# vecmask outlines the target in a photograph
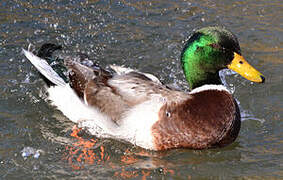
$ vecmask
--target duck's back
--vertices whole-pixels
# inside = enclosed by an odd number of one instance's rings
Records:
[[[189,97],[189,95],[183,92],[172,90],[161,84],[160,82],[153,79],[148,74],[144,74],[136,71],[130,70],[124,73],[118,72],[111,73],[100,68],[93,68],[87,67],[77,62],[68,60],[67,65],[69,73],[70,85],[81,99],[82,98],[87,105],[96,108],[116,122],[120,120],[127,111],[137,105],[153,99],[157,101],[155,104],[175,101],[178,102],[183,100]]]

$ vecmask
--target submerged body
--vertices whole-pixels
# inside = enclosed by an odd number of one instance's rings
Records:
[[[60,70],[55,72],[55,66],[49,60],[53,51],[60,47],[50,44],[43,45],[37,56],[28,51],[24,50],[24,54],[46,79],[49,85],[48,90],[49,98],[58,109],[73,122],[78,123],[92,134],[101,137],[111,138],[123,140],[144,148],[154,150],[162,150],[174,148],[184,148],[201,149],[226,145],[232,143],[238,135],[240,128],[240,113],[236,102],[228,90],[222,85],[218,83],[218,79],[211,81],[217,85],[210,85],[205,78],[207,74],[196,71],[191,73],[199,74],[199,77],[193,78],[186,70],[192,67],[184,67],[186,77],[193,90],[187,93],[171,89],[162,84],[155,76],[116,66],[112,66],[112,72],[107,71],[96,65],[85,65],[83,57],[79,61],[72,58],[66,58],[60,65],[61,69],[68,71],[64,73]],[[191,51],[193,51],[190,45],[183,51],[182,60],[183,64],[195,64],[186,61],[187,57],[192,57]],[[194,41],[201,41],[200,38],[193,37]],[[213,74],[209,66],[210,70],[209,74]],[[230,62],[227,60],[227,66]]]

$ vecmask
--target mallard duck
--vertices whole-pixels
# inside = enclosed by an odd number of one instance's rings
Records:
[[[153,75],[118,66],[110,66],[111,70],[106,70],[92,62],[88,61],[87,57],[82,55],[78,58],[69,57],[62,59],[52,57],[53,52],[62,47],[52,44],[44,44],[36,55],[29,51],[23,50],[24,54],[41,74],[48,85],[47,91],[52,104],[58,108],[68,118],[86,129],[91,134],[104,138],[111,138],[129,142],[140,147],[151,150],[163,150],[175,148],[182,148],[201,149],[226,146],[237,139],[241,124],[241,118],[238,106],[231,93],[223,86],[219,76],[219,71],[225,68],[229,68],[251,81],[261,83],[265,80],[263,75],[255,69],[243,58],[237,38],[234,34],[222,27],[205,27],[194,32],[187,41],[181,55],[181,62],[183,70],[191,91],[184,92],[170,88],[163,84]]]

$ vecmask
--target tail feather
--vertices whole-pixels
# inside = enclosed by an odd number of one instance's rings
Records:
[[[64,86],[67,84],[64,80],[64,79],[59,76],[57,72],[55,72],[51,66],[50,66],[46,60],[39,57],[35,55],[31,52],[24,49],[22,50],[27,59],[31,62],[42,75],[54,84],[60,86]],[[42,54],[42,57],[49,57],[54,50],[48,50]]]

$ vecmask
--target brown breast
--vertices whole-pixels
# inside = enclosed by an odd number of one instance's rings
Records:
[[[241,121],[240,120],[240,114],[237,103],[236,103],[231,94],[225,91],[213,90],[207,90],[192,94],[192,98],[189,99],[180,104],[173,103],[164,105],[160,110],[159,115],[159,119],[152,127],[152,132],[154,139],[156,150],[161,150],[175,148],[184,148],[201,149],[219,146],[223,146],[232,143],[238,135],[240,128]]]

